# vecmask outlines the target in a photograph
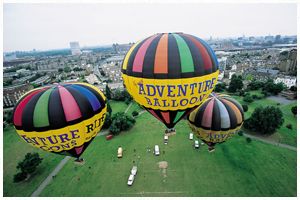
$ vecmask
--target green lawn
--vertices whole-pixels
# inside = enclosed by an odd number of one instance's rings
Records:
[[[22,141],[15,131],[14,127],[9,127],[4,129],[3,153],[4,156],[3,161],[3,196],[30,196],[32,193],[38,186],[51,172],[55,167],[63,158],[63,156],[56,155],[40,150],[29,145]],[[43,159],[42,163],[37,169],[36,174],[31,177],[28,181],[19,183],[13,183],[13,177],[17,171],[16,167],[18,162],[22,161],[28,152],[38,152]]]
[[[246,143],[244,136],[236,136],[227,142],[219,145],[214,153],[208,153],[206,147],[202,147],[198,150],[193,149],[192,143],[188,138],[189,129],[184,119],[176,127],[178,133],[174,136],[170,137],[168,146],[163,144],[163,134],[164,126],[148,113],[138,116],[136,125],[129,131],[123,133],[109,141],[102,136],[96,138],[82,156],[86,159],[85,165],[79,167],[70,160],[49,186],[42,192],[42,196],[296,196],[296,152],[260,142],[254,141]],[[138,165],[138,174],[132,187],[127,186],[127,179],[134,160]],[[160,146],[161,156],[155,156],[145,150],[149,146],[152,150],[156,143]],[[168,161],[167,171],[164,178],[163,171],[158,168],[158,161]],[[119,159],[116,157],[117,149],[120,144],[124,150],[123,158]]]
[[[133,111],[135,111],[139,112],[143,110],[145,110],[139,106],[135,101],[132,101],[132,105],[131,106],[128,110],[127,113],[131,115]]]
[[[245,114],[245,119],[249,118],[256,107],[261,106],[265,107],[268,106],[272,106],[279,107],[283,113],[284,123],[273,135],[269,136],[269,139],[278,142],[294,146],[297,146],[297,119],[293,115],[291,112],[291,107],[297,105],[297,102],[292,103],[287,105],[282,105],[284,104],[277,105],[277,102],[273,100],[265,98],[257,100],[253,100],[255,101],[251,103],[248,103],[243,101],[243,97],[237,96],[231,95],[242,104],[244,104],[248,105],[248,110]],[[253,91],[249,92],[252,94],[256,94],[259,96],[260,92],[258,91]],[[292,130],[286,128],[287,123],[288,124],[292,124]]]
[[[125,102],[121,101],[117,101],[111,100],[109,102],[111,106],[112,110],[112,114],[119,112],[124,112],[128,106]]]

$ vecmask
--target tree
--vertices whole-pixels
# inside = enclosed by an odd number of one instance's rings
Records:
[[[242,106],[244,112],[247,112],[248,110],[248,105],[244,104]]]
[[[297,114],[297,106],[293,106],[291,109],[291,111],[294,115],[295,117]]]
[[[66,73],[67,73],[71,72],[71,68],[67,66],[68,67],[64,67],[63,71]]]
[[[251,95],[249,94],[247,94],[243,99],[243,101],[250,103],[254,101]]]
[[[117,112],[119,113],[115,113],[112,117],[112,123],[109,130],[115,135],[119,134],[122,130],[123,131],[130,129],[135,123],[136,122],[134,118],[128,115],[123,112]]]
[[[264,83],[260,81],[254,80],[253,80],[248,84],[247,89],[252,90],[257,90],[263,87]]]
[[[276,95],[284,89],[285,87],[283,83],[277,83],[276,85],[272,79],[268,79],[264,84],[263,89],[263,91],[265,91],[272,94]]]
[[[105,93],[108,100],[112,99],[111,98],[111,91],[109,87],[108,86],[107,84],[106,86]]]
[[[224,91],[225,87],[226,89],[226,84],[224,83],[220,83],[216,84],[216,85],[214,89],[214,92],[220,92]]]
[[[249,119],[245,120],[244,125],[245,128],[258,132],[262,134],[270,134],[274,133],[276,129],[280,127],[283,123],[284,121],[282,112],[279,108],[272,106],[268,106],[264,108],[260,106],[256,108]]]
[[[228,90],[228,91],[233,93],[243,88],[243,85],[242,76],[238,75],[240,76],[236,76],[235,74],[233,75],[232,75]]]
[[[297,86],[292,86],[291,85],[290,90],[296,92],[297,90]]]
[[[137,111],[133,111],[132,114],[133,117],[138,116],[139,113]]]
[[[108,100],[107,105],[107,111],[109,114],[110,116],[112,112],[112,109]]]
[[[19,162],[16,168],[22,171],[14,175],[14,181],[17,182],[24,180],[29,175],[36,171],[36,169],[41,162],[42,162],[43,158],[40,158],[39,154],[37,153],[27,153],[23,161]]]

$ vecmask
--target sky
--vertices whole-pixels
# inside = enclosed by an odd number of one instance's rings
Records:
[[[124,43],[135,42],[156,33],[167,32],[182,32],[194,35],[205,39],[211,36],[214,38],[234,37],[243,35],[248,36],[260,36],[281,34],[282,35],[297,35],[297,4],[252,4],[236,4],[222,4],[218,3],[210,4],[206,3],[190,4],[155,4],[151,3],[135,4],[110,4],[106,3],[80,4],[61,3],[43,4],[16,4],[6,3],[3,7],[3,48],[4,52],[20,50],[24,51],[36,49],[37,50],[44,50],[65,48],[69,48],[69,42],[74,41],[78,41],[81,47],[87,46],[106,45],[114,43]]]

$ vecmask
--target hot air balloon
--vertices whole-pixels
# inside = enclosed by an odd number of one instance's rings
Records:
[[[106,102],[105,97],[99,89],[89,84],[76,82],[76,83],[57,84],[38,88],[28,92],[20,99],[15,107],[13,115],[13,123],[18,134],[28,144],[46,151],[75,157],[78,161],[80,156],[85,150],[100,130],[104,122],[106,114]]]
[[[217,82],[217,78],[219,73],[217,59],[213,51],[206,42],[194,36],[182,33],[158,33],[134,44],[130,49],[123,60],[122,69],[122,77],[126,88],[135,101],[147,110],[151,114],[163,123],[168,129],[172,129],[184,116],[198,106],[207,98],[214,88]]]
[[[236,132],[240,129],[243,123],[244,119],[244,114],[243,109],[239,102],[227,95],[219,94],[212,93],[209,98],[205,100],[202,105],[197,108],[189,114],[188,119],[188,123],[194,134],[207,144],[209,147],[209,151],[213,151],[215,144],[224,142],[232,136]]]

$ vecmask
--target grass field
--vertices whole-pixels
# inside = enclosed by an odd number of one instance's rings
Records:
[[[125,132],[107,142],[103,136],[97,137],[83,155],[86,161],[85,166],[77,166],[72,162],[68,162],[55,179],[43,192],[41,196],[296,196],[296,152],[255,141],[247,144],[244,137],[236,136],[226,143],[219,145],[214,153],[208,153],[205,146],[196,151],[192,146],[192,141],[188,140],[189,128],[184,120],[177,125],[177,135],[170,137],[168,146],[163,144],[163,125],[147,113],[138,117],[136,125],[129,131]],[[127,186],[127,180],[134,160],[138,167],[138,174],[132,187]],[[153,148],[156,143],[160,146],[161,156],[155,156],[150,152],[146,151],[147,147]],[[168,161],[166,175],[158,166],[159,161]],[[117,149],[120,144],[124,150],[124,156],[120,159],[116,158]]]
[[[18,136],[13,127],[9,127],[4,129],[3,156],[4,154],[3,163],[3,196],[30,196],[31,194],[38,186],[51,172],[55,167],[63,158],[63,156],[56,155],[42,151],[27,144]],[[20,183],[13,183],[13,177],[17,171],[16,167],[18,163],[24,159],[25,155],[30,152],[38,152],[43,159],[42,163],[38,168],[35,174],[28,181]]]
[[[244,104],[248,105],[248,111],[244,113],[246,119],[250,117],[252,112],[254,111],[256,107],[260,106],[267,107],[265,106],[270,106],[279,107],[283,113],[284,122],[283,124],[273,135],[269,136],[269,139],[278,142],[294,146],[297,146],[297,121],[296,117],[294,117],[291,111],[291,107],[296,106],[297,102],[296,101],[292,103],[287,105],[282,105],[284,104],[277,105],[277,102],[273,100],[265,98],[257,100],[253,100],[255,101],[251,103],[244,102],[242,97],[231,95],[242,104]],[[255,94],[260,97],[260,91],[250,91],[251,95]],[[288,124],[292,124],[292,130],[286,128],[287,123]]]
[[[111,100],[109,102],[112,108],[112,114],[119,112],[125,111],[128,106],[125,102],[121,101],[117,101]]]
[[[177,134],[170,137],[168,146],[163,144],[164,125],[146,112],[136,118],[137,122],[131,130],[122,133],[108,142],[104,136],[98,136],[84,153],[85,165],[81,166],[76,165],[71,159],[62,169],[51,183],[44,190],[40,196],[296,196],[297,177],[296,172],[297,161],[296,152],[275,146],[252,140],[251,144],[247,143],[244,136],[236,136],[227,142],[217,146],[215,153],[208,153],[207,148],[202,146],[199,151],[192,148],[192,141],[188,140],[188,134],[190,130],[184,119],[176,126]],[[14,132],[12,127],[4,130],[4,196],[29,196],[54,168],[63,157],[58,155],[47,153],[31,147],[23,142]],[[15,184],[12,180],[17,162],[23,158],[26,152],[38,151],[44,159],[36,174],[27,182]],[[134,161],[138,166],[138,174],[132,187],[127,186],[127,180]],[[126,103],[111,101],[113,112],[124,111],[127,107]],[[152,152],[146,152],[147,147],[153,148],[156,143],[160,146],[161,156],[154,156]],[[157,166],[159,161],[168,161],[168,166],[166,173]],[[123,158],[119,159],[116,157],[117,149],[120,144],[124,148]],[[291,117],[288,112],[290,105],[282,108],[285,115]],[[128,113],[132,112],[137,105],[133,104]]]

